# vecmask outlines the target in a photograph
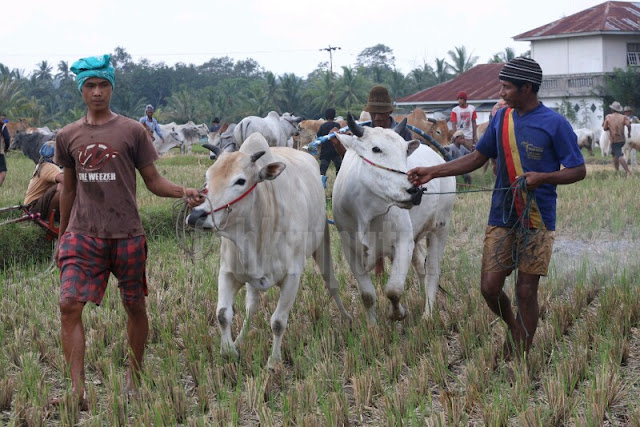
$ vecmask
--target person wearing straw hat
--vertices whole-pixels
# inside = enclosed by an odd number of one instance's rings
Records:
[[[389,93],[386,87],[380,85],[376,85],[371,90],[364,111],[369,113],[371,117],[371,127],[394,128],[398,123],[391,117],[394,107]],[[413,139],[411,131],[406,127],[401,135],[407,142]]]
[[[627,117],[631,123],[631,124],[635,124],[640,123],[640,121],[637,117],[633,115],[633,111],[631,107],[629,106],[625,106],[623,111],[625,116],[627,116]]]
[[[490,157],[497,160],[496,177],[489,217],[484,239],[480,286],[481,292],[489,308],[504,321],[508,329],[503,348],[502,356],[507,359],[528,354],[539,321],[538,288],[540,277],[547,274],[553,246],[556,217],[557,185],[575,183],[586,176],[584,160],[577,143],[577,137],[566,118],[541,103],[538,98],[538,91],[542,82],[542,70],[537,62],[530,58],[518,57],[505,64],[499,74],[501,88],[500,95],[510,108],[499,109],[473,152],[457,159],[434,167],[419,167],[408,171],[408,179],[416,187],[436,178],[467,173],[483,166]],[[513,271],[517,271],[515,289],[517,313],[512,309],[511,301],[503,289],[506,279]]]
[[[623,109],[621,105],[618,101],[614,101],[609,107],[612,111],[612,113],[607,115],[603,124],[603,130],[609,131],[610,135],[611,147],[614,167],[617,172],[621,166],[629,176],[630,172],[622,151],[625,141],[624,128],[628,127],[628,136],[631,137],[631,123],[628,118],[628,117],[623,114]]]
[[[370,114],[371,118],[371,127],[378,127],[387,129],[395,127],[398,123],[391,117],[394,107],[389,93],[386,87],[379,85],[375,85],[370,91],[364,111]],[[384,274],[384,258],[379,258],[376,263],[374,271],[377,276]],[[400,135],[405,141],[411,141],[413,138],[411,131],[406,127]]]
[[[126,388],[133,393],[140,380],[144,351],[149,329],[145,300],[148,293],[146,277],[147,243],[136,201],[136,168],[150,192],[162,197],[183,198],[193,208],[205,200],[196,188],[188,188],[174,183],[160,175],[154,163],[159,157],[148,134],[140,123],[112,112],[110,104],[115,86],[114,68],[108,55],[78,59],[70,68],[76,76],[77,87],[87,107],[87,115],[68,125],[57,133],[54,162],[62,166],[64,175],[60,203],[59,245],[56,255],[61,281],[59,305],[61,320],[61,340],[65,359],[71,378],[71,386],[81,408],[86,409],[84,378],[85,337],[82,316],[84,306],[89,302],[100,305],[106,290],[110,273],[117,277],[120,294],[127,316],[127,330],[129,363]],[[59,404],[61,400],[52,400],[51,404]]]

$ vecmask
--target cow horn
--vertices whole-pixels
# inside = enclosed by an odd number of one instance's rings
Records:
[[[428,121],[434,124],[438,123],[437,122],[435,119],[431,118],[427,118]]]
[[[356,122],[353,115],[349,112],[348,111],[347,118],[347,123],[349,127],[349,130],[357,137],[362,137],[364,134],[364,128],[359,125]]]
[[[258,151],[260,152],[253,153],[251,156],[251,161],[255,163],[255,162],[265,154],[265,151]]]
[[[405,131],[407,122],[407,120],[406,118],[402,120],[402,122],[395,126],[393,130],[400,135]]]
[[[203,146],[211,151],[215,154],[216,158],[219,157],[222,152],[222,151],[219,147],[208,144],[203,144]]]

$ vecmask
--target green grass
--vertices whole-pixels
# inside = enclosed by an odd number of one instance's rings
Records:
[[[639,425],[638,385],[640,381],[640,307],[638,247],[640,199],[637,195],[639,175],[626,179],[605,166],[578,184],[559,188],[556,246],[550,277],[542,280],[539,293],[541,320],[527,366],[517,362],[495,365],[494,356],[501,346],[505,328],[487,309],[478,288],[482,242],[491,193],[472,193],[458,195],[440,283],[449,295],[440,294],[433,320],[423,321],[424,295],[410,272],[403,301],[409,312],[402,324],[391,324],[385,319],[386,299],[378,283],[378,327],[368,328],[354,279],[342,255],[338,234],[332,227],[332,247],[341,296],[355,320],[349,329],[341,320],[311,262],[304,273],[282,346],[283,368],[273,373],[265,369],[271,346],[269,318],[277,302],[278,290],[265,292],[237,363],[220,357],[216,314],[219,237],[207,236],[204,245],[212,251],[205,257],[193,260],[184,253],[174,235],[173,200],[153,197],[139,181],[138,200],[149,243],[148,265],[150,334],[145,359],[145,373],[137,399],[129,400],[122,392],[126,367],[126,318],[113,277],[102,305],[85,308],[87,392],[90,410],[79,414],[71,404],[51,411],[45,404],[52,397],[68,396],[69,389],[59,335],[58,271],[45,272],[50,252],[30,259],[16,255],[26,244],[2,245],[2,258],[12,260],[0,273],[0,424],[103,425],[258,425],[480,425],[597,425],[602,423]],[[165,157],[157,162],[159,171],[177,183],[199,187],[210,161],[205,154]],[[9,172],[5,186],[0,188],[0,207],[21,201],[33,164],[17,153],[8,159]],[[32,223],[19,228],[0,227],[2,242],[24,241],[33,234],[33,245],[47,246]],[[244,316],[245,292],[239,292],[232,331],[237,334]],[[491,173],[473,172],[473,185],[491,186]],[[330,169],[329,188],[336,176]],[[512,294],[510,278],[505,289]]]

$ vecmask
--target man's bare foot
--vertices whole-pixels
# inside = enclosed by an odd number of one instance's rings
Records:
[[[74,394],[67,394],[61,397],[49,400],[48,405],[55,408],[60,408],[64,406],[70,407],[74,399],[77,398],[77,408],[81,411],[89,411],[89,405],[87,400],[85,396],[80,397],[76,396],[74,398]]]

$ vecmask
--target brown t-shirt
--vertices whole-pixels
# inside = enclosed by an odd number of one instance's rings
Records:
[[[609,130],[610,134],[610,142],[615,143],[625,142],[625,124],[630,124],[628,118],[622,114],[618,113],[613,113],[608,115],[607,115],[605,119],[608,123]]]
[[[119,115],[104,125],[88,125],[85,117],[66,126],[57,134],[56,141],[55,163],[67,168],[75,170],[77,181],[76,196],[72,208],[67,230],[73,232],[99,238],[125,238],[143,235],[144,233],[136,202],[136,169],[140,169],[153,163],[159,157],[147,133],[139,122]]]

